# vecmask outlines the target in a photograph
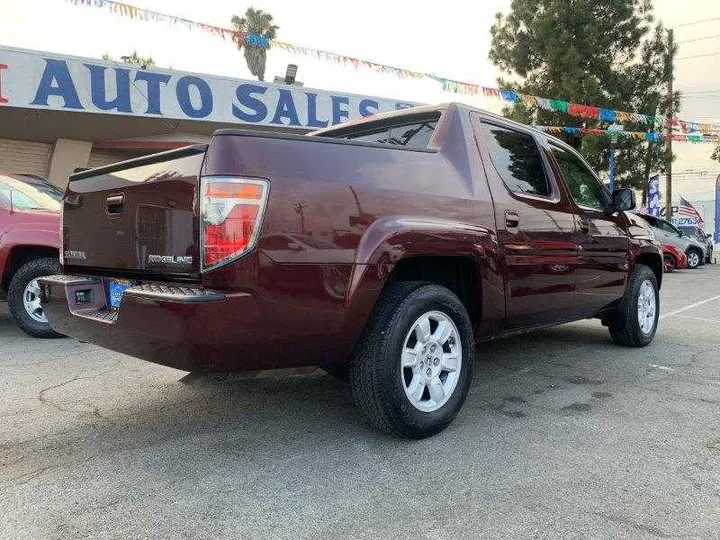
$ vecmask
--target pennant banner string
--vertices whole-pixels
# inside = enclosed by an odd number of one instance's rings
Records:
[[[657,142],[668,138],[667,134],[656,132],[634,132],[628,131],[586,128],[582,128],[571,126],[531,126],[537,129],[552,134],[563,134],[579,136],[586,135],[627,137],[650,142]],[[698,143],[713,143],[717,144],[720,140],[720,136],[711,134],[693,133],[672,133],[671,136],[672,141]]]
[[[561,112],[576,117],[597,120],[610,123],[630,123],[644,124],[657,129],[665,128],[678,129],[684,133],[720,134],[720,123],[700,123],[643,114],[627,112],[519,93],[512,90],[494,88],[440,77],[433,74],[404,69],[318,49],[310,48],[276,40],[270,41],[264,36],[253,34],[244,34],[235,30],[224,28],[141,8],[112,0],[66,0],[74,5],[101,8],[106,8],[112,13],[142,21],[165,22],[172,25],[180,24],[190,29],[199,29],[216,36],[249,46],[264,48],[277,48],[291,53],[351,67],[355,69],[362,68],[381,73],[388,73],[401,78],[418,79],[431,79],[440,83],[444,91],[452,93],[475,95],[499,99],[509,103],[521,103],[526,106],[554,112]]]

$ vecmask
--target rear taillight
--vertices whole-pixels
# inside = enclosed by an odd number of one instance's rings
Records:
[[[253,248],[257,239],[269,191],[269,183],[265,180],[210,176],[201,178],[201,196],[200,209],[201,213],[202,269],[208,269],[219,266],[239,257]]]

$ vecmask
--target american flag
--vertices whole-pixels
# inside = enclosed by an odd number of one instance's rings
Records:
[[[692,217],[698,219],[698,225],[701,229],[703,226],[703,220],[698,212],[691,203],[682,197],[680,197],[680,202],[678,208],[678,215],[688,217]]]

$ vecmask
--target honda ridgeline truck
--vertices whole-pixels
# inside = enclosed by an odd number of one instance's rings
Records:
[[[304,136],[236,130],[218,130],[209,145],[198,145],[73,174],[65,195],[62,234],[63,275],[41,279],[43,307],[55,331],[132,356],[190,372],[234,371],[317,365],[348,378],[355,403],[375,427],[413,439],[442,431],[458,413],[470,386],[476,343],[525,330],[587,318],[599,318],[617,344],[634,347],[649,345],[657,329],[663,255],[646,223],[626,212],[635,205],[630,189],[608,193],[581,155],[561,141],[523,125],[464,105],[452,104],[376,115]]]

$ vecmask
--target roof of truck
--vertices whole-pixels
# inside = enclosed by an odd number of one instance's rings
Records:
[[[524,124],[486,110],[463,103],[457,102],[449,102],[440,104],[419,106],[380,113],[369,116],[351,120],[332,126],[311,132],[306,135],[323,136],[345,131],[352,131],[366,124],[379,124],[399,118],[411,118],[417,116],[424,116],[433,113],[441,114],[451,107],[455,107],[460,110],[475,111],[505,124],[532,131],[542,136],[567,146],[565,142],[543,131],[537,129],[530,125]]]
[[[365,117],[351,120],[302,135],[286,134],[275,134],[274,136],[281,138],[291,138],[311,136],[320,137],[335,137],[340,138],[347,132],[354,132],[365,125],[370,129],[381,126],[385,123],[391,124],[398,119],[407,119],[411,121],[418,117],[426,117],[434,113],[440,115],[451,109],[469,112],[474,111],[480,113],[484,119],[490,119],[508,127],[514,127],[519,130],[530,132],[578,155],[584,160],[584,156],[564,141],[532,126],[515,121],[508,118],[464,103],[454,102],[449,102],[435,105],[426,105],[375,114]],[[242,134],[248,136],[263,136],[267,133],[255,132],[235,128],[216,130],[215,135],[231,135]]]

